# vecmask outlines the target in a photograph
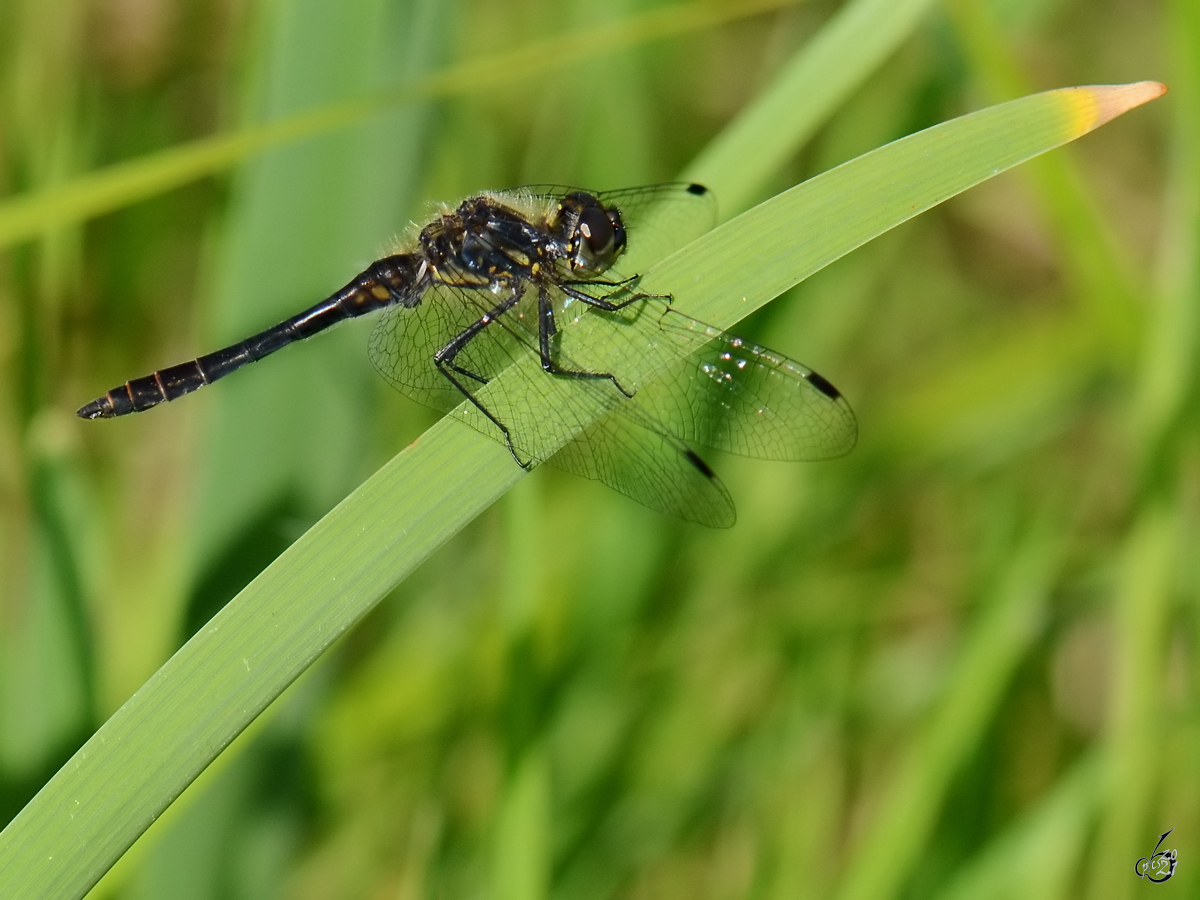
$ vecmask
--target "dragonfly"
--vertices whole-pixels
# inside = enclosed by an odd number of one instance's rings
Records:
[[[353,317],[383,312],[369,339],[369,358],[388,383],[418,402],[451,413],[505,444],[517,464],[527,469],[544,462],[606,484],[654,510],[712,527],[730,527],[737,517],[729,491],[692,445],[765,459],[808,461],[839,457],[854,448],[858,426],[849,404],[828,379],[786,356],[690,318],[673,306],[671,296],[640,291],[641,271],[711,229],[717,214],[712,192],[697,184],[675,183],[602,192],[544,185],[481,193],[441,209],[339,290],[308,309],[236,344],[124,383],[77,410],[84,419],[112,418],[143,411],[181,397],[289,345]]]

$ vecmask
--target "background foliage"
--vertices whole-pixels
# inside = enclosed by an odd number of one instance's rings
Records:
[[[1127,896],[1143,891],[1130,869],[1168,827],[1183,862],[1165,892],[1193,893],[1200,815],[1195,545],[1200,482],[1194,366],[1200,195],[1200,15],[1187,4],[950,0],[933,6],[906,41],[797,154],[722,207],[725,215],[861,152],[938,120],[1037,88],[1160,78],[1174,93],[1068,149],[985,185],[855,252],[745,323],[744,331],[828,374],[857,406],[863,438],[853,457],[813,467],[716,459],[739,505],[740,525],[718,533],[663,519],[598,486],[541,470],[439,552],[291,690],[200,779],[94,892],[97,897],[874,897]],[[308,304],[342,283],[435,201],[483,187],[553,181],[608,187],[670,179],[685,170],[733,116],[774,83],[836,8],[816,1],[589,57],[588,39],[647,4],[226,0],[12,0],[0,7],[0,165],[7,193],[46,190],[106,164],[436,73],[449,64],[561,34],[561,65],[524,82],[484,74],[439,100],[404,106],[354,127],[269,151],[235,170],[10,248],[0,264],[0,811],[9,820],[82,741],[190,635],[314,520],[435,419],[373,376],[363,350],[370,323],[351,324],[171,407],[118,423],[79,423],[71,411],[111,384],[239,338]]]

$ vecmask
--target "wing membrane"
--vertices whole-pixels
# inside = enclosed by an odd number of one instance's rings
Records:
[[[736,519],[729,493],[704,462],[687,446],[687,441],[751,457],[788,461],[828,459],[848,453],[857,439],[857,423],[848,403],[829,382],[803,364],[665,309],[644,315],[666,341],[693,346],[694,350],[591,425],[549,461],[552,465],[603,483],[649,507],[670,515],[715,527],[730,527]],[[653,340],[640,343],[653,351]]]
[[[652,187],[600,192],[598,196],[604,203],[615,205],[621,212],[629,237],[628,249],[618,259],[614,268],[617,277],[630,277],[642,274],[650,267],[711,230],[716,223],[717,209],[714,194],[696,185],[676,183]]]
[[[727,490],[710,468],[683,442],[654,428],[630,410],[635,408],[630,401],[592,424],[548,460],[550,464],[577,475],[601,482],[642,504],[665,514],[712,527],[731,527],[736,521],[735,507]]]
[[[394,306],[388,310],[372,331],[368,349],[370,359],[382,376],[398,390],[421,404],[448,412],[464,400],[464,396],[434,365],[434,355],[451,341],[492,310],[501,299],[489,291],[442,285],[430,287],[415,307]],[[531,299],[525,295],[513,309],[508,310],[500,319],[506,327],[493,326],[466,344],[455,361],[459,367],[475,374],[481,381],[464,376],[465,383],[478,386],[493,379],[536,346],[536,337],[526,325],[527,321],[536,329],[536,316]]]
[[[568,329],[560,346],[575,364],[593,371],[613,371],[655,428],[688,442],[756,458],[809,462],[848,454],[857,440],[857,423],[851,407],[832,384],[818,373],[786,356],[682,315],[658,298],[648,298],[618,314],[589,309],[587,339],[575,339]],[[660,359],[677,359],[663,368]]]
[[[613,381],[553,375],[541,370],[537,320],[537,285],[525,285],[525,293],[514,307],[497,316],[459,351],[452,374],[489,415],[508,429],[507,441],[494,422],[476,408],[464,409],[464,420],[485,434],[508,443],[522,463],[539,464],[559,450],[561,426],[577,431],[626,398]],[[369,356],[380,374],[398,390],[418,402],[445,411],[454,410],[468,397],[435,366],[434,355],[485,315],[490,314],[502,299],[488,291],[442,285],[430,288],[417,306],[392,308],[374,328],[369,341]],[[591,372],[564,354],[554,354],[562,368]],[[510,377],[498,377],[511,368]]]
[[[667,430],[685,440],[745,456],[774,460],[811,461],[834,458],[850,452],[857,440],[857,423],[851,407],[832,384],[813,370],[777,352],[719,331],[671,310],[661,320],[661,327],[678,339],[696,341],[697,349],[639,390],[635,398]]]

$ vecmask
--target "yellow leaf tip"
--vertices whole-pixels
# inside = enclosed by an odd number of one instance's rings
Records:
[[[1136,107],[1162,96],[1167,90],[1167,85],[1154,81],[1144,81],[1130,84],[1112,85],[1097,85],[1074,89],[1088,94],[1091,108],[1087,121],[1081,122],[1083,132],[1092,130]]]

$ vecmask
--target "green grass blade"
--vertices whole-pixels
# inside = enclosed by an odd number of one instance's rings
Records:
[[[123,706],[0,834],[0,897],[75,897],[85,892],[194,777],[316,658],[417,565],[523,476],[502,446],[447,417],[391,461],[292,546],[176,654]],[[674,292],[679,307],[726,328],[793,284],[875,236],[940,201],[1026,159],[1083,134],[1124,111],[1161,94],[1161,85],[1142,85],[1067,89],[1025,98],[943,124],[877,150],[795,188],[728,223],[646,272],[645,288]]]
[[[1136,859],[1147,832],[1163,831],[1153,819],[1153,797],[1165,756],[1163,749],[1165,710],[1162,687],[1165,679],[1166,656],[1163,650],[1168,640],[1174,582],[1180,567],[1181,528],[1178,502],[1172,498],[1165,502],[1148,502],[1127,534],[1114,608],[1115,662],[1113,674],[1113,698],[1106,742],[1111,756],[1111,794],[1100,823],[1089,878],[1092,898],[1122,897],[1122,892],[1114,887],[1128,867],[1127,859]]]
[[[294,313],[297,297],[320,297],[363,265],[366,249],[384,247],[406,228],[409,211],[419,207],[423,159],[435,130],[432,103],[398,110],[342,131],[264,153],[243,168],[212,259],[208,332],[215,345],[229,343]],[[362,335],[352,327],[306,346],[300,354],[280,354],[277,365],[219,395],[199,443],[206,464],[197,481],[199,499],[189,531],[197,583],[211,583],[212,573],[240,565],[250,542],[233,538],[282,505],[311,522],[329,510],[375,467],[363,468],[360,452],[369,442],[374,377],[362,353]],[[261,43],[259,77],[247,85],[245,105],[272,119],[324,102],[361,95],[381,84],[416,81],[441,68],[455,25],[447,16],[452,5],[426,0],[418,4],[382,6],[372,0],[350,0],[333,7],[319,0],[297,0],[281,9]],[[287,542],[263,554],[247,572],[258,572]],[[196,625],[219,607],[211,605]],[[326,425],[313,434],[311,421]],[[247,443],[250,431],[260,438]]]
[[[350,101],[333,104],[232,133],[205,138],[102,169],[47,190],[10,199],[0,205],[0,249],[35,237],[52,228],[105,214],[226,169],[266,149],[346,127],[395,107],[476,91],[482,83],[493,88],[653,40],[659,40],[795,4],[799,0],[750,0],[738,4],[683,3],[595,28],[582,29],[532,43],[516,50],[462,63],[415,82]]]
[[[980,741],[1017,666],[1032,643],[1057,570],[1061,550],[1055,528],[1043,521],[1014,552],[994,596],[986,603],[964,644],[957,664],[946,682],[950,689],[932,718],[910,745],[896,776],[881,798],[880,809],[859,842],[857,853],[845,870],[848,875],[838,895],[842,900],[873,900],[897,896],[928,839],[950,783]]]
[[[1070,895],[1070,880],[1084,847],[1095,812],[1105,792],[1104,779],[1107,761],[1102,753],[1093,750],[1079,760],[1037,806],[993,841],[951,879],[947,888],[937,895],[937,900],[987,900],[1018,896],[1063,897]]]
[[[718,228],[653,269],[643,281],[644,290],[670,292],[676,305],[690,315],[725,329],[782,292],[876,236],[972,186],[1037,155],[1079,137],[1126,110],[1161,95],[1165,88],[1157,83],[1145,82],[1132,85],[1069,88],[1037,94],[970,114],[894,142],[792,188]]]
[[[832,112],[908,37],[931,5],[931,0],[853,0],[843,8],[798,52],[769,89],[731,123],[686,170],[684,178],[712,187],[720,198],[723,217],[743,210],[770,175],[804,144]]]
[[[1039,202],[1064,251],[1065,271],[1079,307],[1096,321],[1108,343],[1110,355],[1120,355],[1124,363],[1136,358],[1146,302],[1133,282],[1128,249],[1101,216],[1094,197],[1090,196],[1080,169],[1068,153],[1040,159],[1021,173],[1036,193]],[[988,98],[997,101],[1027,93],[1032,89],[991,10],[984,4],[955,0],[946,7],[965,54],[986,89]]]

